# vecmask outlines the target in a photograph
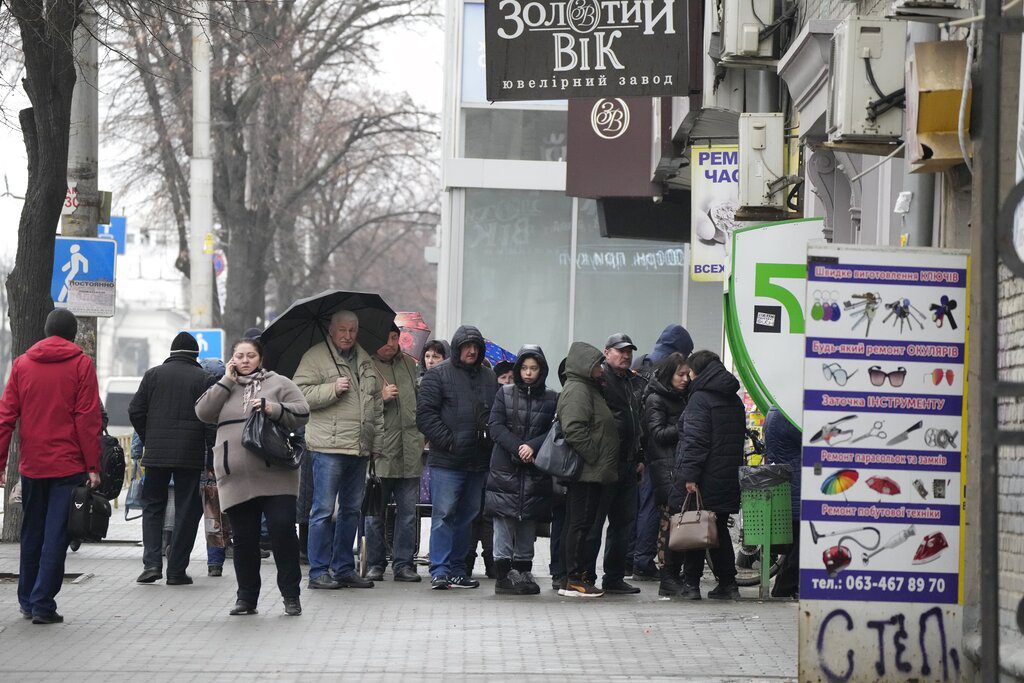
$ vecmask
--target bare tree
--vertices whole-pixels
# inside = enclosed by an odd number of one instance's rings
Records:
[[[267,283],[275,269],[276,244],[285,254],[294,239],[307,199],[351,157],[371,144],[423,133],[433,125],[432,119],[407,100],[390,100],[372,92],[364,83],[373,72],[374,40],[389,28],[431,17],[432,3],[428,0],[303,0],[285,3],[216,3],[210,27],[213,46],[214,200],[221,227],[220,239],[229,263],[223,325],[231,336],[265,320]],[[159,176],[170,202],[182,250],[179,267],[185,268],[187,233],[184,208],[188,203],[187,162],[191,141],[190,87],[188,37],[174,21],[156,21],[133,33],[124,51],[132,50],[140,69],[118,90],[126,95],[126,108],[117,120],[149,128],[142,133],[152,154],[145,163]],[[293,282],[282,279],[285,294],[294,293]]]

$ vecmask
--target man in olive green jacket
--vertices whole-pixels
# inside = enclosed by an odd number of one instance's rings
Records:
[[[314,489],[308,542],[309,588],[333,589],[343,587],[373,588],[373,582],[356,575],[353,549],[365,487],[367,463],[371,455],[380,453],[384,440],[382,384],[370,357],[356,342],[359,328],[358,316],[349,311],[340,311],[332,316],[329,331],[329,340],[308,350],[299,363],[294,380],[310,405],[311,415],[305,432],[312,459]],[[331,521],[336,500],[339,506],[332,536]]]
[[[384,419],[384,439],[379,458],[373,464],[376,474],[381,478],[383,498],[387,504],[393,497],[396,505],[393,541],[392,563],[395,581],[410,582],[422,581],[413,563],[419,520],[416,508],[419,497],[420,476],[422,472],[424,439],[416,424],[416,398],[418,369],[415,363],[400,350],[400,330],[394,326],[386,344],[376,351],[373,358],[374,367],[383,383]],[[383,580],[386,563],[384,516],[366,517],[368,580]]]

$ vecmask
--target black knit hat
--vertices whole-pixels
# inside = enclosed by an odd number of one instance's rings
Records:
[[[186,354],[194,356],[198,356],[199,352],[199,347],[195,338],[187,332],[178,332],[178,334],[171,343],[171,354]]]
[[[73,342],[77,334],[78,325],[76,316],[68,310],[62,308],[58,308],[51,311],[47,317],[44,326],[44,334],[46,337],[57,336],[69,341]]]

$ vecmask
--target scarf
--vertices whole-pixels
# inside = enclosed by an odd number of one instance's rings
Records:
[[[243,403],[243,416],[249,410],[250,406],[251,400],[258,398],[262,387],[262,383],[267,377],[267,371],[261,367],[247,375],[239,375],[235,382],[243,386],[242,405]]]

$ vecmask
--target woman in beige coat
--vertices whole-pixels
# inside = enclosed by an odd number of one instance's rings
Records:
[[[309,420],[309,405],[296,385],[288,378],[262,368],[263,346],[258,340],[244,339],[235,343],[223,377],[198,400],[195,413],[204,422],[218,426],[214,450],[214,464],[221,505],[231,523],[234,545],[234,566],[238,587],[236,604],[230,615],[255,614],[261,584],[259,539],[262,516],[266,516],[277,572],[277,582],[284,600],[286,614],[293,616],[301,615],[299,548],[295,527],[299,471],[269,467],[262,457],[242,446],[243,427],[252,410],[259,410],[264,400],[266,416],[287,428],[299,427]]]

